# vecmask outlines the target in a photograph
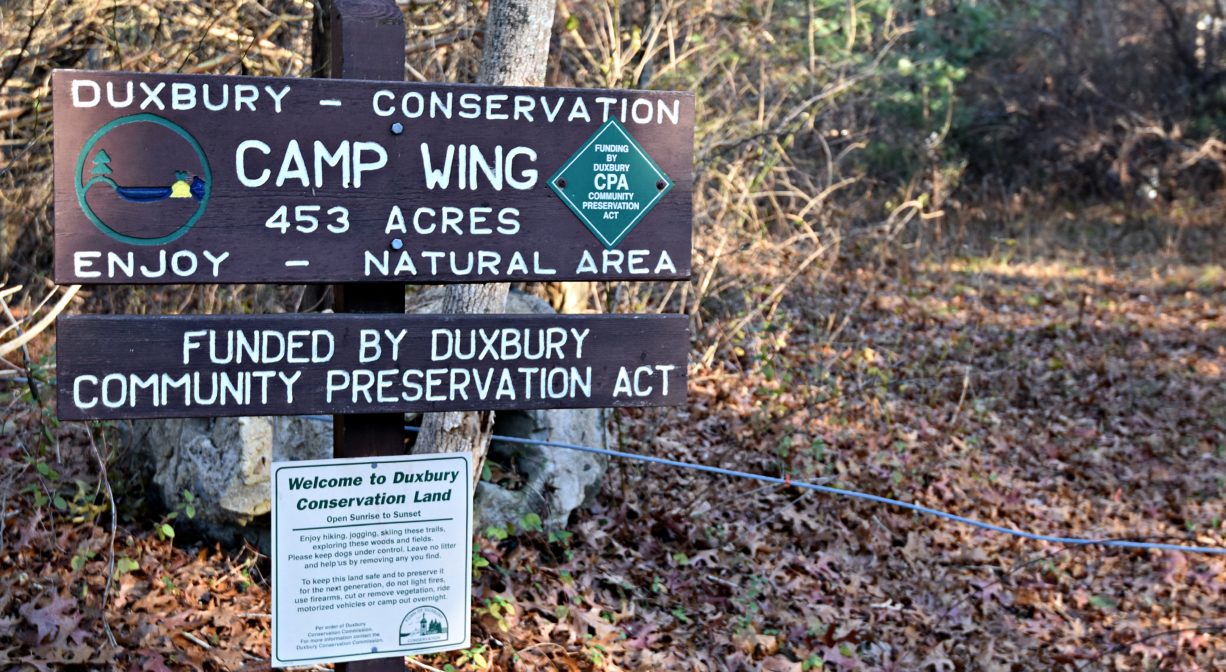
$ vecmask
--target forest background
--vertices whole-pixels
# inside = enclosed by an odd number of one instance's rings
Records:
[[[1226,4],[1219,0],[558,0],[547,84],[689,90],[697,94],[694,278],[684,283],[597,285],[588,308],[614,312],[683,312],[691,315],[692,353],[688,407],[618,413],[619,443],[626,450],[863,490],[1038,532],[1226,546],[1222,523],[1226,476],[1226,209]],[[1226,668],[1226,560],[1216,556],[1064,547],[1022,541],[884,507],[635,463],[614,463],[592,510],[576,514],[567,533],[546,534],[531,523],[479,533],[473,648],[409,661],[409,669],[1206,670]],[[264,669],[268,654],[268,568],[253,548],[225,548],[191,537],[190,500],[158,503],[124,467],[113,426],[55,421],[53,334],[45,332],[0,363],[0,665],[11,669]],[[229,2],[13,0],[0,6],[0,343],[37,324],[64,294],[50,283],[52,218],[50,72],[55,68],[310,76],[310,1]],[[484,2],[412,0],[401,3],[408,28],[407,79],[473,82],[481,56]],[[71,299],[70,312],[154,313],[283,312],[302,308],[301,287],[202,286],[193,288],[87,288]]]

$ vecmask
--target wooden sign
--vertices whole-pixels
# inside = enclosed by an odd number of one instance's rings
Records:
[[[694,98],[689,93],[357,81],[59,71],[53,76],[55,184],[55,278],[58,283],[121,284],[276,282],[338,282],[465,283],[525,280],[676,279],[690,276]]]
[[[686,317],[679,315],[531,316],[350,314],[298,314],[249,316],[70,316],[57,319],[58,415],[64,420],[255,415],[284,415],[466,410],[680,405],[685,401],[688,339]]]

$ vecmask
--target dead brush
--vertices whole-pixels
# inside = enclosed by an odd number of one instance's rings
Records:
[[[788,292],[800,292],[834,264],[849,227],[885,220],[851,197],[866,187],[854,170],[856,154],[866,146],[867,133],[846,110],[865,84],[875,76],[898,39],[908,32],[904,23],[893,26],[888,36],[870,41],[868,58],[838,53],[820,67],[814,45],[805,39],[805,25],[786,9],[744,14],[744,5],[671,1],[649,4],[646,9],[626,3],[561,3],[558,21],[564,22],[558,70],[549,83],[559,85],[689,89],[697,96],[694,276],[690,282],[659,286],[636,283],[600,287],[600,299],[610,312],[668,311],[688,313],[705,362],[771,315]],[[883,229],[869,226],[856,235],[881,236]]]

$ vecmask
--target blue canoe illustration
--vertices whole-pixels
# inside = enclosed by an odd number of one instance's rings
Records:
[[[179,180],[168,187],[127,187],[116,184],[112,188],[122,198],[130,202],[141,203],[157,202],[171,198],[193,198],[198,201],[204,198],[207,184],[197,176],[189,184],[184,180]]]
[[[143,203],[160,201],[169,198],[172,192],[171,187],[116,187],[115,190],[117,194],[125,200],[132,202]]]

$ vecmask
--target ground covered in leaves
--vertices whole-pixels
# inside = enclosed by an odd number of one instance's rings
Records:
[[[686,408],[625,413],[617,420],[625,450],[868,491],[1034,532],[1226,546],[1222,522],[1226,469],[1226,269],[1149,261],[1126,264],[980,257],[939,260],[850,262],[804,276],[738,332],[695,319],[695,363]],[[978,670],[1223,669],[1226,665],[1226,558],[1171,552],[1075,548],[1024,541],[879,505],[623,460],[611,465],[596,504],[561,534],[527,529],[479,531],[480,574],[473,585],[474,648],[408,661],[408,669]],[[269,652],[267,566],[253,549],[224,549],[159,534],[166,513],[121,500],[115,536],[99,463],[114,461],[107,433],[55,422],[18,383],[0,381],[6,411],[0,445],[0,664],[5,669],[264,669]],[[724,269],[742,279],[770,271],[747,260]],[[139,499],[139,489],[111,471],[116,496]],[[752,309],[762,297],[747,293],[742,308]]]

